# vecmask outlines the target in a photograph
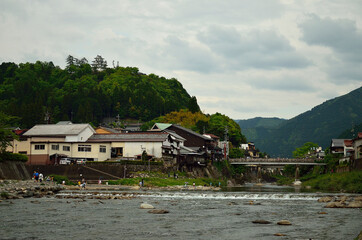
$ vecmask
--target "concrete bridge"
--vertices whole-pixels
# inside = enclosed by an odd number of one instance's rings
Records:
[[[301,165],[318,166],[322,166],[327,164],[325,163],[319,163],[315,162],[315,159],[309,158],[298,159],[292,158],[240,158],[236,159],[229,159],[229,163],[233,165],[242,165],[252,167],[256,167],[257,169],[257,174],[259,181],[261,178],[261,168],[264,167],[268,167],[272,168],[279,167],[283,167],[286,165],[296,165],[295,176],[296,182],[299,178],[299,168]]]
[[[296,166],[303,165],[315,165],[313,166],[322,165],[326,165],[326,163],[319,163],[315,162],[315,159],[307,158],[300,159],[290,158],[237,158],[235,159],[229,159],[230,164],[235,165],[264,166],[277,166],[294,165],[298,165]]]

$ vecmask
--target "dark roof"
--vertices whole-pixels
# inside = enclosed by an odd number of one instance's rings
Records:
[[[206,133],[203,135],[207,135],[214,139],[218,139],[221,138],[213,134]]]
[[[133,132],[129,133],[125,133],[105,134],[95,134],[88,139],[88,142],[141,142],[162,142],[166,140],[169,134],[168,133],[160,132]]]
[[[181,125],[172,124],[172,126],[173,126],[189,133],[199,137],[205,140],[210,140],[208,141],[213,140],[208,137],[202,135],[193,131],[190,129],[180,126]]]

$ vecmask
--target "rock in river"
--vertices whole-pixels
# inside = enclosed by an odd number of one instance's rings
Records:
[[[154,209],[155,207],[151,205],[146,203],[142,203],[140,206],[141,209]]]
[[[264,220],[255,220],[253,221],[252,222],[252,223],[259,224],[270,224],[271,222]]]
[[[156,209],[152,209],[154,210],[149,210],[148,213],[157,214],[165,214],[170,212],[168,210]]]
[[[292,225],[291,222],[290,222],[287,220],[282,220],[276,223],[279,225]]]

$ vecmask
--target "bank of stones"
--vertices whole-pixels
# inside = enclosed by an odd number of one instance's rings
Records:
[[[36,182],[33,180],[20,181],[16,180],[0,180],[0,199],[18,199],[32,197],[38,198],[46,196],[50,196],[55,194],[64,189],[64,187],[53,182]]]
[[[343,195],[339,196],[326,196],[319,199],[318,198],[318,202],[328,203],[325,206],[325,208],[362,208],[362,196],[350,196]]]

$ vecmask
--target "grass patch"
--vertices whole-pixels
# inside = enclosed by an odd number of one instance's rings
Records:
[[[163,187],[172,186],[185,185],[185,182],[192,186],[195,181],[195,186],[202,186],[207,185],[209,187],[210,183],[214,186],[219,186],[219,181],[222,186],[226,186],[226,181],[224,180],[205,178],[190,178],[185,174],[187,173],[177,172],[178,178],[173,178],[173,171],[168,178],[168,174],[158,172],[150,172],[152,173],[144,172],[139,172],[135,174],[138,176],[133,178],[128,178],[117,180],[112,180],[108,181],[108,185],[127,185],[134,186],[139,185],[139,182],[143,179],[145,187]],[[146,177],[141,177],[142,173]]]
[[[330,191],[341,192],[339,191],[354,193],[362,193],[362,171],[352,171],[354,172],[336,173],[330,173],[316,176],[302,183],[302,187],[311,186],[313,189],[325,191]]]
[[[279,175],[276,175],[272,176],[272,177],[278,180],[276,181],[277,185],[289,185],[294,184],[292,183],[296,180],[294,178],[286,176]]]
[[[77,185],[77,184],[69,180],[68,177],[60,175],[51,174],[50,176],[53,177],[53,181],[57,183],[58,184],[62,184],[64,180],[65,184],[66,185]]]
[[[6,192],[1,192],[0,196],[2,196],[0,197],[5,199],[10,195]]]

